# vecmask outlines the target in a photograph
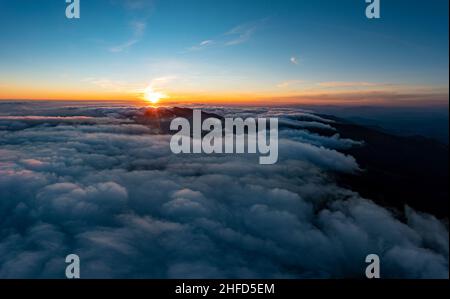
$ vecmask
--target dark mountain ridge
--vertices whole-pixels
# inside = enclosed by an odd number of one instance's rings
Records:
[[[415,136],[407,137],[394,135],[333,117],[325,116],[337,120],[333,125],[342,137],[364,141],[364,145],[342,151],[351,155],[356,159],[363,171],[353,175],[337,175],[337,182],[358,192],[364,197],[371,199],[382,205],[402,209],[406,204],[420,211],[430,213],[440,218],[448,218],[449,200],[448,182],[449,172],[448,145],[439,142],[434,139],[421,136]]]

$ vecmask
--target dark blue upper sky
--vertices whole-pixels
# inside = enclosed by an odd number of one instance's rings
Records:
[[[368,20],[365,15],[365,0],[282,1],[270,0],[148,0],[81,0],[81,19],[71,21],[65,17],[65,0],[0,0],[0,84],[12,94],[22,86],[28,86],[37,92],[47,92],[52,88],[62,92],[75,88],[88,92],[135,92],[150,84],[155,88],[174,93],[223,92],[239,92],[285,94],[350,90],[448,89],[448,0],[419,1],[397,0],[381,0],[381,20]]]

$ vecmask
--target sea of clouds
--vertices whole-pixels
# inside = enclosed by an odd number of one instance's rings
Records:
[[[81,257],[81,278],[361,278],[365,272],[365,257],[373,252],[381,258],[381,276],[387,278],[448,278],[449,235],[447,227],[433,216],[420,213],[409,208],[396,212],[380,206],[350,190],[337,185],[332,176],[337,173],[357,173],[362,170],[354,158],[339,151],[354,146],[366,146],[363,140],[342,139],[332,126],[334,122],[307,111],[291,108],[265,109],[241,109],[202,107],[206,111],[226,116],[275,116],[280,118],[279,162],[274,165],[258,165],[257,155],[173,155],[169,148],[170,134],[141,121],[147,108],[122,105],[57,103],[0,103],[0,278],[64,278],[65,256],[74,252]],[[331,131],[327,136],[312,133],[306,129],[313,127]]]

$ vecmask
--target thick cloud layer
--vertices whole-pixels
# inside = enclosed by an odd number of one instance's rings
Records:
[[[256,155],[175,155],[170,152],[169,143],[170,137],[139,121],[146,109],[113,105],[40,105],[30,111],[27,105],[0,104],[0,175],[0,278],[31,278],[64,277],[64,257],[72,252],[81,256],[81,277],[161,278],[296,278],[363,277],[366,254],[377,253],[381,259],[383,277],[427,278],[448,278],[448,228],[432,216],[418,213],[407,207],[402,222],[393,212],[335,184],[330,172],[357,172],[361,170],[353,157],[342,154],[338,150],[355,146],[365,146],[363,142],[341,138],[336,134],[330,137],[310,133],[306,130],[308,122],[317,127],[333,127],[333,122],[303,110],[287,109],[245,109],[208,108],[210,112],[244,117],[249,115],[276,116],[287,122],[294,122],[299,126],[281,131],[279,162],[274,165],[259,165]]]

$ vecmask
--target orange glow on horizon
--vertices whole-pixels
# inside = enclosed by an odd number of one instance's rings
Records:
[[[448,91],[437,90],[433,92],[406,91],[400,92],[374,90],[362,91],[338,91],[326,92],[318,90],[301,93],[290,93],[272,92],[268,93],[254,92],[241,93],[223,92],[196,92],[182,93],[171,92],[170,97],[164,93],[154,90],[150,87],[140,91],[124,92],[111,92],[92,90],[80,90],[70,91],[66,89],[52,89],[33,86],[25,88],[17,85],[13,86],[0,84],[0,100],[49,100],[72,101],[120,101],[134,103],[140,105],[167,106],[181,104],[202,104],[225,105],[263,105],[267,106],[296,104],[313,105],[405,105],[417,105],[421,104],[434,105],[448,105]],[[161,99],[165,99],[162,103]]]

